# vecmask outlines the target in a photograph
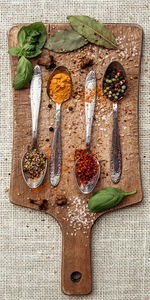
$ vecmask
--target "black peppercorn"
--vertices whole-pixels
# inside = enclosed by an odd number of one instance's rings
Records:
[[[73,111],[73,107],[69,106],[68,109],[69,111]]]
[[[49,129],[49,131],[53,132],[54,130],[52,126],[50,126]]]

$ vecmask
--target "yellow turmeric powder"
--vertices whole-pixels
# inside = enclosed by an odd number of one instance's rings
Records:
[[[71,81],[70,77],[68,73],[64,71],[65,72],[59,72],[54,75],[51,80],[49,88],[50,94],[55,102],[59,103],[59,104],[63,102],[69,98],[71,91]]]

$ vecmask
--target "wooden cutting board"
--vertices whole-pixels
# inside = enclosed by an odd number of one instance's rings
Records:
[[[87,205],[88,195],[81,194],[76,185],[74,174],[74,153],[76,149],[85,147],[85,130],[84,99],[83,95],[85,79],[89,70],[94,69],[97,77],[97,96],[91,148],[92,151],[101,163],[101,177],[94,192],[104,187],[111,186],[118,187],[126,191],[137,190],[136,194],[125,198],[119,205],[110,211],[140,202],[142,199],[142,192],[140,170],[138,136],[138,97],[141,51],[142,45],[142,28],[137,25],[127,24],[106,24],[108,28],[112,31],[119,45],[118,51],[105,49],[94,45],[89,45],[77,51],[65,54],[54,53],[44,49],[42,55],[43,59],[50,54],[53,56],[56,65],[65,65],[71,72],[73,84],[73,94],[71,100],[63,104],[62,109],[62,138],[63,160],[62,175],[60,184],[55,188],[50,185],[50,160],[53,132],[49,132],[49,126],[54,127],[55,117],[55,104],[51,102],[52,108],[47,107],[50,102],[46,92],[47,78],[51,71],[42,66],[42,76],[43,80],[42,95],[39,122],[38,139],[39,147],[46,152],[49,164],[45,180],[42,186],[34,190],[29,189],[22,177],[20,164],[21,158],[26,149],[28,144],[31,144],[31,117],[29,93],[29,84],[24,90],[12,90],[13,94],[13,140],[12,167],[10,189],[10,201],[15,204],[35,209],[51,215],[57,220],[61,227],[62,231],[62,265],[61,286],[64,293],[70,295],[79,295],[91,293],[91,270],[90,239],[91,229],[96,219],[104,213],[95,214],[88,211]],[[119,104],[119,127],[121,142],[123,168],[120,182],[115,186],[111,181],[110,170],[110,154],[112,130],[112,103],[104,98],[101,91],[102,79],[106,68],[111,60],[117,60],[122,64],[126,72],[128,78],[129,86],[127,95]],[[9,48],[17,45],[17,33],[22,25],[20,24],[11,28],[8,34],[8,42]],[[46,24],[47,34],[48,37],[61,29],[69,28],[69,24]],[[18,58],[10,56],[12,82],[14,79]],[[85,59],[93,59],[93,66],[81,70],[81,65]],[[39,58],[31,60],[34,65],[38,63]],[[72,112],[67,108],[72,107]],[[61,201],[63,205],[57,205]],[[63,203],[67,200],[66,204]]]

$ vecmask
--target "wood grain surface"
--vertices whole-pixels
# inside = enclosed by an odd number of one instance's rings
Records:
[[[10,201],[15,204],[35,209],[51,215],[56,218],[62,229],[62,275],[61,284],[62,290],[65,294],[79,295],[91,293],[91,271],[90,240],[91,228],[97,218],[104,213],[95,214],[88,211],[87,205],[87,201],[90,195],[82,195],[76,184],[74,174],[74,154],[76,149],[85,148],[85,133],[84,94],[84,86],[86,75],[91,69],[95,70],[97,78],[97,96],[92,138],[91,150],[101,163],[101,177],[94,191],[94,192],[104,187],[111,186],[118,187],[126,191],[137,190],[136,194],[125,198],[118,206],[110,210],[110,211],[140,202],[142,199],[142,193],[140,169],[138,138],[138,96],[141,52],[142,44],[142,30],[140,26],[129,24],[106,24],[108,28],[112,31],[118,42],[119,46],[118,50],[109,50],[91,44],[77,51],[65,54],[54,53],[44,49],[41,57],[44,58],[52,54],[56,65],[65,65],[71,72],[73,84],[73,91],[72,98],[67,102],[62,105],[62,119],[61,123],[62,133],[62,148],[63,152],[62,157],[63,163],[61,181],[57,187],[52,187],[50,183],[50,161],[53,132],[49,132],[49,126],[54,127],[55,119],[55,104],[49,101],[46,90],[47,84],[47,79],[52,69],[47,69],[41,65],[43,84],[39,121],[38,138],[39,148],[46,152],[48,160],[48,170],[43,185],[34,190],[29,189],[25,183],[21,174],[21,160],[22,156],[31,142],[31,115],[29,93],[29,85],[25,88],[21,90],[12,90],[13,94],[13,137],[12,166],[10,190]],[[122,159],[122,176],[120,181],[116,186],[111,182],[110,169],[110,155],[112,132],[112,103],[104,98],[101,91],[102,79],[105,71],[109,63],[114,60],[119,61],[123,66],[126,72],[128,80],[128,92],[124,99],[119,103],[119,129],[121,141]],[[17,45],[17,33],[22,25],[18,24],[11,28],[8,34],[8,40],[9,48]],[[69,28],[69,24],[46,24],[47,33],[48,37],[61,29]],[[14,80],[18,58],[10,56],[12,81]],[[80,68],[85,58],[93,59],[93,66],[83,69]],[[35,65],[39,62],[39,57],[30,61]],[[67,203],[60,206],[58,202],[67,202]],[[52,108],[47,107],[49,103],[52,104]],[[73,107],[72,112],[67,108]]]

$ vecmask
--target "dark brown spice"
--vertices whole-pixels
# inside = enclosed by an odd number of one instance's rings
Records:
[[[50,108],[52,108],[52,104],[48,104],[48,108],[52,109]]]
[[[30,198],[30,202],[31,204],[35,204],[35,200],[31,199]]]
[[[66,204],[67,204],[67,199],[64,195],[63,197],[57,198],[55,202],[58,206],[62,206]]]
[[[55,131],[54,130],[54,129],[51,125],[49,128],[50,133],[51,132]]]
[[[47,210],[48,208],[48,202],[45,198],[40,205],[39,208],[41,210]]]
[[[69,106],[68,109],[69,111],[73,111],[73,107]]]
[[[44,56],[39,58],[38,60],[38,64],[46,67],[46,69],[48,69],[52,67],[53,64],[54,66],[54,57],[51,55],[46,54],[44,58]]]
[[[85,57],[83,57],[81,64],[81,69],[84,69],[89,67],[93,65],[94,64],[93,59]]]

